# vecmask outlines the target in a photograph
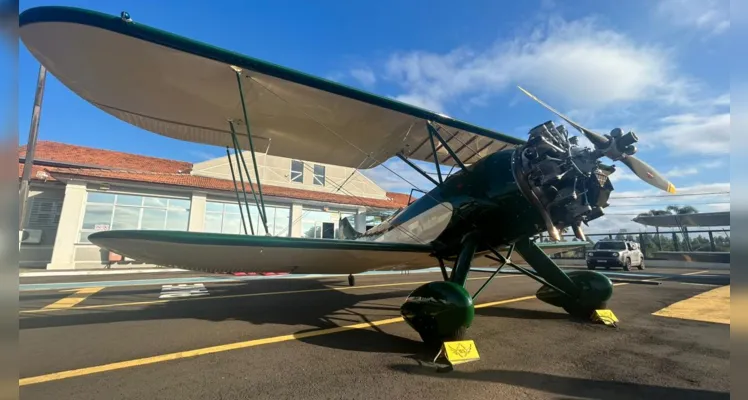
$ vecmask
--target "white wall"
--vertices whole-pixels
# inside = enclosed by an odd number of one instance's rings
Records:
[[[257,154],[258,171],[260,175],[261,184],[299,189],[332,193],[336,192],[340,194],[379,199],[386,199],[386,191],[355,169],[326,164],[315,164],[325,166],[325,186],[315,185],[313,181],[315,163],[305,162],[304,166],[303,183],[291,182],[291,159],[261,154]],[[230,165],[226,157],[222,157],[193,165],[192,175],[231,180],[232,178]],[[251,152],[243,152],[245,161],[252,180],[256,185],[252,161]],[[239,181],[239,169],[232,154],[232,161],[236,180]],[[247,182],[246,173],[243,180]]]

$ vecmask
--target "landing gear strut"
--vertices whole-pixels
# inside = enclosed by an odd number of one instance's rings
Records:
[[[355,286],[355,278],[351,273],[348,277],[348,283],[350,287]]]
[[[462,239],[462,248],[448,277],[441,258],[440,264],[445,280],[428,283],[419,287],[412,292],[401,307],[401,314],[406,322],[420,335],[423,341],[430,344],[463,339],[474,318],[474,299],[503,266],[509,265],[542,284],[541,288],[536,292],[536,297],[542,301],[561,308],[573,316],[581,318],[589,318],[595,310],[606,308],[606,301],[612,296],[612,282],[603,274],[593,271],[573,271],[566,273],[551,260],[544,251],[528,238],[521,239],[511,246],[506,258],[493,249],[490,250],[498,257],[486,256],[502,263],[497,270],[472,298],[465,289],[466,280],[479,242],[477,234],[469,233]],[[510,259],[513,250],[518,252],[534,270],[529,270],[512,263]]]
[[[476,234],[470,233],[463,238],[461,251],[449,276],[446,276],[446,269],[442,269],[446,281],[431,282],[421,286],[412,292],[401,307],[401,314],[406,322],[419,334],[425,343],[432,344],[463,339],[474,318],[474,310],[473,299],[464,287],[468,274],[478,243]]]
[[[562,308],[574,317],[583,318],[589,318],[595,310],[606,308],[607,302],[612,295],[613,285],[608,277],[598,272],[589,270],[579,270],[566,273],[562,270],[549,258],[547,254],[528,238],[516,242],[516,249],[536,272],[536,276],[543,285],[536,293],[537,298],[549,304]]]

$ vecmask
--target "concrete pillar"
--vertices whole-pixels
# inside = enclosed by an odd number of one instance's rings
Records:
[[[78,240],[79,235],[82,222],[87,195],[86,186],[85,182],[70,182],[66,184],[62,208],[51,260],[46,269],[75,269],[75,244]]]
[[[207,195],[204,193],[193,192],[191,200],[189,222],[188,227],[188,231],[193,232],[202,232],[204,229],[205,213],[206,209]]]
[[[295,203],[291,205],[290,217],[291,221],[291,237],[302,237],[302,220],[303,208],[301,204]]]
[[[358,232],[362,232],[362,233],[366,231],[366,208],[358,208],[357,213],[355,216],[355,228]]]

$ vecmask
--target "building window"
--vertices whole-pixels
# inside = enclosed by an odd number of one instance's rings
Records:
[[[57,228],[61,214],[62,200],[57,199],[41,198],[35,197],[30,200],[31,206],[27,225],[26,227],[30,229]]]
[[[349,212],[316,210],[312,209],[305,209],[302,214],[302,237],[311,238],[339,239],[341,236],[339,230],[339,222],[341,218],[353,219],[355,214]]]
[[[324,186],[325,184],[325,166],[318,165],[314,165],[314,184]]]
[[[242,222],[242,212],[244,216],[247,226],[247,233],[251,233],[249,222],[246,215],[246,206],[242,204],[241,212],[237,203],[228,203],[213,201],[208,201],[206,207],[204,231],[213,233],[234,234],[244,234],[244,230]],[[289,236],[290,228],[290,208],[286,206],[276,206],[266,205],[268,231],[273,236]],[[256,235],[264,235],[265,231],[260,217],[258,208],[254,204],[250,204],[249,208],[253,228]]]
[[[89,243],[88,236],[96,231],[133,229],[134,230],[171,230],[184,231],[188,229],[190,210],[190,200],[181,199],[96,192],[88,192],[86,207],[79,238],[79,243]]]
[[[291,165],[291,182],[303,183],[304,162],[297,160],[292,160]]]

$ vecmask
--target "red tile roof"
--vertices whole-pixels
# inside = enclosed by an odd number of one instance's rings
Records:
[[[158,184],[191,188],[234,192],[234,183],[230,180],[191,175],[189,173],[192,167],[190,163],[136,155],[106,150],[102,150],[60,143],[39,141],[35,155],[36,160],[53,160],[59,162],[88,165],[102,168],[81,168],[74,166],[33,166],[31,180],[55,180],[66,177],[82,177],[95,178],[107,181],[123,181]],[[400,193],[386,192],[389,200],[369,198],[267,185],[263,185],[263,195],[306,200],[394,209],[407,206],[408,195]],[[25,145],[19,149],[19,158],[25,156]],[[23,163],[19,162],[19,178],[22,176]],[[249,184],[244,182],[246,191],[251,191]]]
[[[109,150],[99,149],[49,141],[38,141],[34,156],[34,160],[54,161],[81,165],[128,170],[170,173],[187,172],[192,168],[192,164],[188,162],[178,161]],[[26,145],[19,147],[18,154],[19,158],[25,157],[26,151]]]
[[[407,205],[410,198],[411,197],[407,194],[392,192],[387,192],[387,196],[393,200],[395,202],[404,206]]]

